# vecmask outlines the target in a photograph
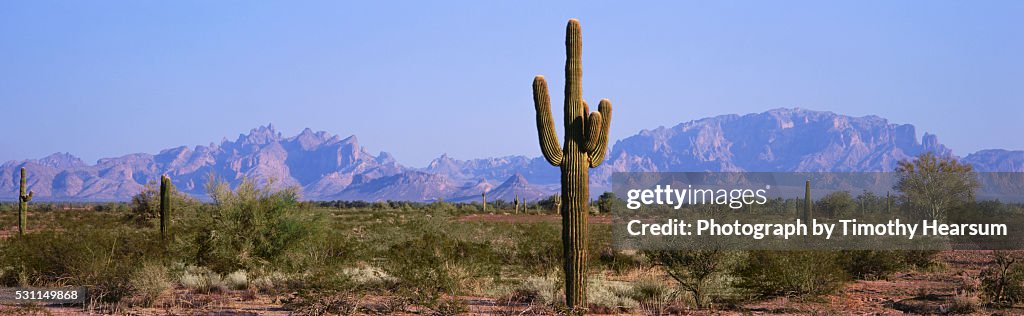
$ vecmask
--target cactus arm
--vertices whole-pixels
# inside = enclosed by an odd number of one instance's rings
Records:
[[[23,196],[24,202],[31,202],[32,199],[34,194],[34,191],[29,191],[28,195],[27,196]]]
[[[592,112],[588,117],[585,126],[585,130],[583,146],[582,150],[586,152],[591,153],[595,150],[599,140],[602,123],[602,117],[600,112]]]
[[[540,146],[544,157],[552,166],[559,166],[562,161],[562,150],[554,125],[550,109],[550,97],[548,91],[547,84],[543,76],[535,76],[533,84],[534,101],[536,112],[536,117]]]
[[[599,104],[598,113],[600,113],[601,121],[601,127],[596,139],[596,143],[592,149],[588,150],[590,157],[590,167],[594,168],[600,165],[603,161],[607,152],[607,147],[610,123],[612,112],[612,108],[610,100],[606,99],[602,99]]]

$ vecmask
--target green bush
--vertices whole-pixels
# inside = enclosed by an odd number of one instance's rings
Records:
[[[741,253],[733,251],[726,251],[716,248],[696,250],[679,250],[645,251],[644,253],[654,264],[662,267],[681,289],[690,293],[697,308],[702,308],[726,292],[730,286],[727,274],[733,270],[742,257]]]
[[[845,272],[838,263],[836,252],[818,251],[751,251],[748,256],[746,262],[735,272],[739,278],[737,286],[759,296],[819,295],[828,294],[838,290],[847,278]]]
[[[508,258],[510,264],[515,264],[523,267],[526,272],[536,275],[555,269],[560,269],[562,265],[562,250],[560,227],[547,223],[529,223],[514,226],[515,233],[512,237],[514,244],[514,251]]]
[[[324,236],[327,226],[320,216],[297,205],[297,189],[291,188],[279,191],[271,191],[270,186],[258,187],[253,181],[244,180],[232,191],[224,181],[211,181],[206,187],[214,203],[194,210],[185,216],[187,220],[181,229],[186,232],[179,239],[178,249],[193,264],[207,267],[219,273],[228,273],[239,270],[260,270],[269,265],[276,264],[293,268],[303,268],[300,259],[307,258],[309,253],[303,251],[315,238]]]
[[[142,191],[132,197],[128,205],[128,211],[126,218],[130,221],[141,227],[152,228],[157,227],[160,214],[159,210],[160,196],[160,184],[154,181],[151,181],[144,186]],[[186,194],[176,190],[172,185],[170,189],[171,204],[173,209],[193,209],[199,206],[200,203]],[[109,210],[116,210],[118,207],[109,207],[101,205],[94,206],[94,210],[100,211]],[[177,216],[172,210],[170,218],[172,221],[176,221]]]
[[[417,303],[433,306],[439,303],[443,295],[453,296],[464,293],[466,285],[478,278],[495,276],[498,271],[497,257],[488,243],[476,243],[456,239],[444,234],[427,232],[417,238],[393,245],[387,253],[387,263],[384,267],[386,272],[397,279],[397,288],[405,292],[400,294],[415,299]]]
[[[164,253],[152,231],[141,231],[130,229],[120,229],[70,228],[65,231],[41,231],[5,240],[0,246],[0,269],[5,271],[0,282],[0,286],[62,286],[69,285],[86,287],[93,298],[97,298],[99,302],[116,302],[134,293],[131,281],[139,262],[158,259]]]
[[[907,262],[905,252],[895,251],[869,250],[856,250],[854,251],[842,251],[839,257],[840,263],[848,275],[856,279],[874,279],[885,278],[890,274],[906,267],[911,264]]]

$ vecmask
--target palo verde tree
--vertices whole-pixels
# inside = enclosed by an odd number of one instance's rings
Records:
[[[586,281],[587,273],[586,258],[587,222],[589,198],[589,169],[599,166],[605,157],[612,108],[609,99],[601,99],[598,112],[591,112],[582,97],[581,70],[581,28],[578,20],[570,19],[567,26],[565,43],[566,49],[564,109],[564,144],[559,144],[550,109],[550,97],[544,76],[535,76],[533,83],[533,93],[540,147],[546,160],[552,165],[560,168],[561,180],[561,206],[566,306],[571,310],[586,308]]]
[[[961,163],[951,157],[940,157],[928,152],[918,156],[914,161],[900,161],[896,169],[898,181],[894,188],[903,194],[902,198],[912,209],[920,212],[925,218],[933,220],[944,220],[947,211],[951,209],[973,200],[975,192],[980,185],[971,165]]]

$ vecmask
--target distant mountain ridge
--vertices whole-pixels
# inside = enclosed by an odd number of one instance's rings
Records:
[[[363,149],[354,135],[346,138],[306,129],[293,137],[284,137],[270,125],[255,128],[231,141],[202,146],[170,148],[154,154],[140,153],[101,159],[91,166],[68,153],[58,153],[38,159],[5,162],[0,167],[0,199],[13,200],[17,197],[18,168],[27,167],[28,184],[40,200],[126,200],[163,174],[168,174],[179,190],[198,196],[204,196],[204,186],[210,173],[236,186],[244,177],[278,188],[298,186],[304,200],[409,200],[413,201],[454,200],[477,201],[482,191],[489,191],[488,200],[509,200],[517,194],[529,200],[539,199],[558,191],[559,171],[539,157],[514,156],[460,160],[443,155],[422,168],[412,168],[401,165],[387,152],[372,154]],[[610,189],[609,178],[612,173],[629,171],[892,171],[898,161],[929,151],[942,155],[954,155],[935,135],[925,133],[919,140],[914,125],[891,123],[877,116],[853,117],[828,112],[783,108],[745,115],[722,115],[644,131],[615,142],[603,164],[591,172],[592,190],[596,193]],[[1024,172],[1024,151],[992,149],[969,154],[961,159],[981,171]]]

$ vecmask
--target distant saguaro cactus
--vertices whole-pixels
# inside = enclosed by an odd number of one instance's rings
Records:
[[[18,221],[19,235],[23,235],[27,227],[27,217],[28,207],[27,203],[32,200],[34,192],[30,191],[26,195],[26,170],[23,166],[20,170],[20,184]]]
[[[605,156],[612,108],[609,99],[601,99],[598,112],[591,112],[582,97],[581,28],[578,20],[570,18],[566,30],[565,92],[564,97],[564,144],[559,144],[550,109],[550,98],[544,76],[535,76],[533,83],[533,93],[540,147],[545,158],[551,165],[561,167],[561,199],[562,233],[564,264],[566,305],[571,311],[586,308],[586,282],[587,274],[586,257],[587,223],[589,195],[589,169],[601,164]]]
[[[554,207],[555,211],[559,211],[561,207],[561,196],[560,194],[556,194],[555,196],[554,194]]]
[[[486,191],[483,191],[481,195],[482,197],[482,211],[485,212],[486,212],[487,201],[486,198]]]
[[[519,207],[520,203],[519,200],[518,193],[516,193],[513,202],[515,215],[519,213]]]
[[[811,189],[811,185],[810,180],[806,180],[805,189],[805,200],[803,219],[809,226],[812,219],[812,204]]]
[[[170,196],[171,184],[169,177],[165,175],[161,176],[160,195],[160,226],[161,238],[165,238],[164,237],[168,228],[170,212],[171,202]]]
[[[886,212],[887,214],[891,214],[891,200],[890,193],[891,192],[887,191],[886,200]]]

